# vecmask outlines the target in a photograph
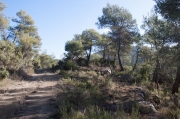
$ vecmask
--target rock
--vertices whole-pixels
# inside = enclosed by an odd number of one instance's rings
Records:
[[[138,100],[139,98],[139,101],[144,101],[145,99],[145,93],[141,87],[139,87],[133,90],[135,91],[133,91],[136,95]]]
[[[111,69],[107,67],[102,67],[100,71],[101,73],[101,75],[110,74],[111,74]]]
[[[140,101],[139,103],[138,101],[139,107],[139,112],[142,114],[147,114],[156,113],[157,111],[153,105],[152,103],[144,101]]]
[[[123,105],[123,110],[127,113],[131,113],[132,112],[132,108],[135,107],[135,108],[139,107],[139,112],[142,114],[150,114],[158,112],[157,111],[153,105],[152,103],[144,101],[140,101],[138,102],[134,101],[130,101],[128,102],[124,102]]]

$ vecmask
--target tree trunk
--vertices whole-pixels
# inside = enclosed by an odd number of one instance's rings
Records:
[[[89,64],[91,53],[91,49],[90,47],[89,54],[87,52],[87,66],[89,66]]]
[[[13,43],[15,43],[16,37],[16,35],[13,40]],[[19,28],[18,31],[19,33],[21,30],[21,28]]]
[[[180,84],[180,66],[179,64],[178,69],[176,74],[176,78],[172,88],[172,94],[178,93],[178,89]]]
[[[139,52],[140,51],[137,51],[135,64],[134,64],[133,68],[133,72],[135,70],[137,62],[138,62]]]
[[[86,63],[88,67],[89,65],[89,61],[90,57],[88,53],[87,58],[87,62]]]
[[[114,61],[113,59],[114,62],[114,66],[115,65],[116,55],[115,53],[114,57]]]
[[[103,61],[105,61],[105,49],[104,47],[103,54]]]
[[[159,83],[158,85],[159,81],[159,75],[161,67],[160,64],[159,57],[157,55],[156,63],[156,67],[154,71],[153,78],[154,83],[155,81],[157,91],[159,91]]]
[[[118,49],[118,58],[120,69],[120,71],[124,71],[124,69],[122,65],[122,63],[120,57],[120,42],[119,40]]]

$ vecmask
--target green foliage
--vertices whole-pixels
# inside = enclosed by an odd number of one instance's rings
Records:
[[[31,64],[32,60],[32,59],[37,53],[41,44],[41,39],[38,34],[37,29],[34,25],[34,22],[30,15],[27,14],[26,11],[22,10],[16,13],[16,14],[18,18],[15,18],[11,20],[15,23],[15,26],[12,27],[11,25],[9,28],[9,32],[10,32],[6,38],[6,40],[11,41],[13,45],[14,44],[17,51],[16,52],[18,51],[18,54],[22,56],[20,57],[21,66],[19,63],[17,69],[21,67],[23,65],[27,65]]]
[[[65,111],[62,113],[62,117],[65,119],[72,119],[70,118],[77,119],[126,119],[129,117],[122,111],[118,111],[114,113],[116,114],[112,115],[112,113],[105,110],[100,109],[98,106],[91,106],[89,107],[85,110],[83,111],[85,112],[78,110],[80,111],[78,111],[71,109],[71,113],[67,114],[66,111]],[[67,109],[66,106],[63,110],[66,110]],[[136,118],[138,117],[133,116]]]
[[[0,70],[0,80],[2,80],[8,77],[9,77],[9,72],[7,70],[3,69],[4,70]]]
[[[73,71],[77,69],[77,63],[74,61],[70,59],[71,60],[69,60],[65,59],[67,60],[62,61],[64,60],[59,60],[59,62],[53,65],[52,69],[55,73],[57,70],[63,71],[64,69],[65,71],[70,70],[72,71],[73,69]],[[79,61],[78,63],[80,63]]]
[[[56,65],[57,65],[57,61],[58,62],[53,55],[49,55],[45,52],[41,53],[43,54],[37,54],[33,59],[33,64],[35,69],[42,68],[51,68]]]
[[[78,58],[80,59],[76,60],[77,64],[80,66],[87,66],[87,60],[84,58]]]
[[[84,83],[79,81],[67,81],[68,85],[75,85],[72,87],[74,87],[73,89],[69,88],[67,88],[63,91],[67,93],[67,95],[64,101],[67,102],[71,102],[72,105],[73,103],[73,107],[77,106],[79,108],[83,108],[81,107],[87,106],[92,104],[96,104],[96,102],[100,100],[98,100],[99,98],[99,91],[97,86],[93,85],[90,83],[86,81]]]
[[[72,60],[68,60],[64,62],[63,65],[62,65],[64,70],[73,70],[77,69],[77,67],[76,63]]]
[[[108,57],[109,58],[114,56],[116,51],[115,50],[114,44],[111,42],[113,41],[110,37],[110,36],[106,34],[102,34],[101,37],[103,38],[99,41],[98,42],[98,48],[97,49],[98,53],[101,53],[102,57],[104,60]]]
[[[131,118],[134,119],[139,119],[139,108],[137,107],[132,107]]]
[[[180,24],[180,11],[179,6],[180,8],[180,4],[179,0],[155,0],[156,3],[155,8],[156,12],[160,13],[164,18],[174,22],[176,22]]]
[[[1,66],[4,67],[6,69],[12,70],[16,70],[24,64],[24,62],[22,60],[22,55],[18,48],[11,42],[7,40],[0,40],[0,68]]]
[[[33,64],[35,69],[37,69],[41,68],[41,61],[39,55],[36,55],[33,59]]]
[[[143,80],[147,81],[148,79],[148,74],[147,70],[143,67],[140,69],[141,79],[142,80]]]
[[[140,54],[139,52],[140,58],[140,62],[147,62],[151,60],[152,60],[153,57],[155,53],[152,49],[149,48],[151,47],[143,46],[142,46],[140,50]]]
[[[61,70],[59,74],[63,76],[63,78],[67,79],[71,76],[66,72],[68,71]]]
[[[33,57],[35,53],[36,53],[38,49],[37,48],[39,47],[40,43],[39,39],[33,37],[26,33],[27,34],[22,34],[19,36],[19,40],[16,42],[20,43],[18,45],[19,49],[23,55],[24,60],[28,60],[29,58]]]
[[[15,15],[17,15],[19,19],[12,19],[12,20],[15,24],[14,28],[10,26],[8,29],[8,34],[6,37],[6,31],[5,31],[8,25],[8,21],[5,17],[5,15],[1,12],[4,10],[5,6],[3,3],[0,3],[0,24],[1,38],[2,38],[0,41],[0,67],[2,67],[8,70],[15,71],[16,71],[22,67],[27,66],[31,66],[33,57],[37,52],[40,49],[38,49],[41,44],[40,41],[41,40],[37,32],[37,28],[35,28],[34,23],[34,22],[30,16],[26,12],[22,10]]]
[[[91,52],[93,51],[92,47],[95,46],[93,47],[97,46],[99,40],[100,41],[101,40],[101,36],[98,32],[93,29],[87,29],[89,30],[84,30],[82,33],[82,37],[81,35],[82,40],[82,44],[83,44],[87,59],[87,65],[89,65],[89,63],[91,56]]]
[[[101,90],[104,86],[109,88],[109,90],[112,86],[110,82],[112,82],[112,80],[111,79],[103,80],[103,79],[98,81],[97,79],[93,78],[92,80],[88,80],[88,79],[82,81],[78,80],[64,79],[65,85],[67,85],[67,87],[62,87],[64,94],[63,100],[60,101],[59,110],[61,117],[67,119],[71,118],[76,119],[118,119],[120,118],[125,119],[128,117],[127,116],[124,112],[124,111],[118,109],[113,115],[111,112],[107,111],[103,108],[98,105],[103,105],[108,98],[105,94],[102,94]]]
[[[149,81],[149,78],[152,74],[153,70],[153,66],[151,64],[147,63],[143,63],[139,66],[138,66],[137,70],[139,71],[136,73],[134,73],[134,78],[136,79],[136,83],[140,83],[144,81],[144,82]]]
[[[89,47],[90,49],[93,45],[97,45],[98,41],[101,40],[101,37],[99,33],[93,29],[86,29],[88,30],[84,30],[82,33],[82,42],[84,46],[84,47],[86,50],[90,50]]]
[[[110,113],[104,110],[102,110],[97,107],[89,107],[88,111],[88,115],[86,115],[90,118],[88,119],[112,119],[113,117]]]
[[[4,31],[8,26],[9,22],[5,15],[4,16],[3,11],[6,7],[6,5],[4,3],[0,2],[0,34],[4,37],[5,34],[3,33]]]
[[[90,62],[93,66],[94,65],[101,67],[102,66],[104,67],[109,66],[107,67],[111,66],[114,66],[115,63],[114,60],[110,59],[103,59],[103,58],[98,56],[97,58],[93,58]],[[94,57],[93,54],[92,56]]]
[[[146,40],[146,42],[150,43],[155,50],[157,50],[157,53],[163,46],[167,45],[164,43],[168,43],[171,42],[171,39],[169,39],[170,35],[171,37],[175,37],[174,35],[180,31],[172,32],[173,31],[176,29],[177,29],[175,24],[169,22],[163,19],[159,19],[157,15],[153,12],[148,17],[144,17],[144,19],[143,23],[141,27],[146,31],[144,35],[144,37]]]
[[[71,58],[76,57],[77,57],[81,55],[84,51],[82,42],[79,40],[70,40],[72,41],[68,41],[65,46],[65,51],[66,51],[70,54],[67,54],[71,56],[69,57],[73,57]]]
[[[134,39],[133,38],[136,34],[137,33],[137,29],[136,20],[132,18],[132,16],[129,12],[129,11],[116,5],[112,5],[108,4],[107,5],[104,9],[103,7],[103,14],[102,16],[98,18],[98,22],[96,24],[101,28],[108,28],[112,31],[109,32],[110,36],[118,50],[117,54],[120,67],[121,71],[124,71],[124,69],[122,65],[121,58],[122,54],[124,54],[130,52],[131,47],[131,43],[132,45]]]
[[[163,19],[159,19],[158,15],[154,12],[151,12],[153,13],[149,16],[144,18],[143,24],[142,27],[145,31],[144,37],[146,42],[150,44],[152,49],[154,52],[150,60],[150,61],[154,67],[153,68],[153,81],[155,81],[159,80],[159,79],[160,74],[166,75],[166,73],[170,71],[169,69],[171,69],[171,73],[168,73],[172,75],[170,76],[177,75],[175,76],[180,76],[180,75],[178,75],[180,70],[174,71],[172,71],[173,67],[179,67],[179,59],[178,61],[179,54],[179,50],[173,50],[176,47],[178,49],[179,45],[178,43],[177,46],[171,46],[171,42],[173,41],[174,42],[179,43],[179,37],[180,31],[178,26],[177,28],[177,24],[168,21]],[[178,88],[175,87],[175,89],[173,86],[172,93],[174,92],[174,93],[178,91]],[[175,78],[179,80],[180,78]],[[178,81],[176,80],[176,82],[180,82]],[[174,73],[177,72],[177,74]]]
[[[73,105],[69,102],[65,101],[67,102],[63,101],[60,103],[59,109],[60,113],[62,116],[63,117],[68,119],[68,116],[71,111],[72,111],[72,107]]]
[[[91,55],[91,60],[96,61],[100,59],[102,57],[98,54],[94,53]]]
[[[132,71],[132,66],[126,66],[128,65],[124,66],[125,71],[128,72]]]

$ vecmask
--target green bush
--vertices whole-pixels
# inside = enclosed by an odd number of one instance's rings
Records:
[[[70,77],[68,73],[65,71],[61,70],[59,74],[63,76],[63,78],[68,79]]]
[[[104,59],[102,58],[98,61],[101,62],[102,65],[113,65],[114,63],[114,61],[109,59]]]
[[[90,106],[86,108],[87,109],[80,111],[82,110],[74,110],[68,102],[66,105],[64,105],[60,106],[60,112],[63,118],[66,119],[127,119],[128,117],[128,115],[123,112],[125,111],[119,110],[117,110],[113,115],[112,113],[107,111],[103,109],[101,109],[97,106]],[[136,119],[138,119],[138,115],[133,113],[132,117]]]
[[[149,77],[149,73],[150,71],[149,70],[150,66],[146,64],[144,65],[142,65],[139,72],[139,75],[136,75],[137,83],[139,83],[143,81],[147,82]]]
[[[76,63],[80,66],[87,66],[87,60],[84,58],[78,58],[80,59],[76,60]]]
[[[60,98],[59,107],[59,115],[64,119],[121,119],[127,119],[128,117],[126,113],[125,114],[122,107],[120,111],[119,105],[116,106],[118,106],[116,111],[114,112],[109,111],[104,107],[106,102],[109,98],[107,94],[106,94],[101,90],[107,90],[105,89],[111,90],[112,87],[115,87],[115,83],[112,82],[112,79],[109,78],[105,79],[97,79],[95,78],[83,80],[72,80],[69,78],[65,79],[63,79],[64,84],[62,87],[63,95],[61,100]],[[136,110],[132,114],[132,115],[136,119],[138,114]],[[88,73],[92,74],[94,73],[92,72],[88,72]],[[67,74],[67,71],[63,71],[64,73],[66,72]]]
[[[126,66],[128,65],[124,66],[124,70],[127,71],[127,72],[132,70],[132,66]]]
[[[63,63],[63,69],[66,70],[76,70],[77,68],[77,67],[76,63],[71,60],[67,60],[67,61]]]
[[[9,72],[7,70],[3,69],[1,70],[0,71],[0,80],[2,80],[8,77],[9,77]]]
[[[139,107],[134,108],[136,107],[132,107],[131,118],[134,119],[139,119]]]

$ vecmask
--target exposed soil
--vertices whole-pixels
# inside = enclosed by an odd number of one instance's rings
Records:
[[[54,118],[54,113],[55,115],[57,110],[58,112],[56,101],[57,88],[56,87],[59,82],[60,76],[50,72],[47,73],[43,71],[38,71],[38,74],[36,74],[32,75],[29,79],[20,81],[13,81],[7,78],[5,83],[4,81],[5,86],[4,87],[0,87],[0,119],[49,119]]]

